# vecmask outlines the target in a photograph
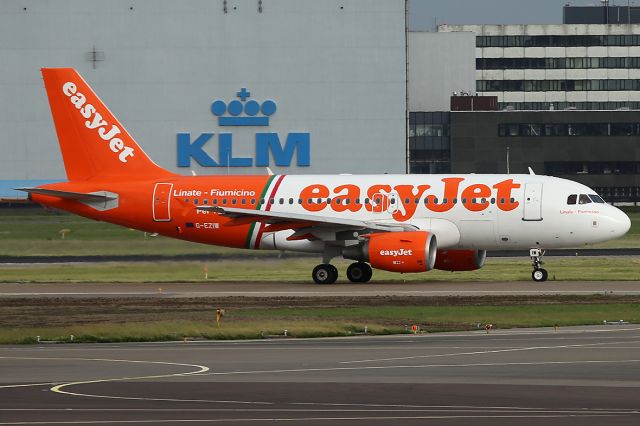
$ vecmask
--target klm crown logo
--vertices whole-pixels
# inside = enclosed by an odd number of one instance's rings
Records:
[[[234,99],[227,104],[221,100],[215,100],[211,106],[211,111],[218,119],[218,126],[269,126],[269,117],[275,113],[277,108],[276,103],[272,100],[266,100],[261,104],[253,99],[247,101],[251,94],[247,89],[243,87],[235,94],[240,100]],[[225,113],[230,114],[225,117]],[[262,116],[257,115],[261,112]]]

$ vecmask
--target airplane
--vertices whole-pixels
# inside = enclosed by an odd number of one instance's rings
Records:
[[[624,235],[630,229],[630,220],[624,212],[608,204],[589,187],[566,179],[530,174],[366,175],[289,175],[183,176],[165,170],[152,161],[79,74],[73,68],[43,68],[42,73],[61,150],[68,181],[21,189],[27,192],[31,201],[89,218],[166,236],[200,243],[256,250],[280,250],[317,253],[323,261],[312,270],[312,279],[319,284],[336,283],[339,270],[330,262],[338,256],[355,261],[346,270],[348,281],[366,284],[372,277],[372,268],[401,273],[417,273],[431,270],[468,271],[483,267],[488,250],[529,250],[532,263],[532,280],[539,282],[547,280],[548,272],[541,266],[544,249],[567,248],[610,240]]]

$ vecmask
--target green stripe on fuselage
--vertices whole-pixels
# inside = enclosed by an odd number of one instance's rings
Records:
[[[260,210],[261,205],[260,200],[265,198],[267,191],[276,175],[271,175],[262,191],[260,198],[256,200],[256,210]],[[245,244],[245,248],[251,248],[251,239],[256,225],[256,221],[250,225],[250,227]]]

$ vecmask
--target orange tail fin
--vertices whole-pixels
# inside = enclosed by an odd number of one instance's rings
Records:
[[[107,178],[154,178],[173,174],[155,164],[145,153],[79,74],[73,68],[43,68],[42,73],[60,145],[68,179],[72,181]]]

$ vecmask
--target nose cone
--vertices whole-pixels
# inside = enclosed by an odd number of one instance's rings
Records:
[[[631,226],[631,222],[629,217],[622,211],[618,208],[612,207],[611,211],[608,215],[610,224],[612,228],[611,231],[613,238],[617,238],[622,236],[626,234],[629,230]]]

